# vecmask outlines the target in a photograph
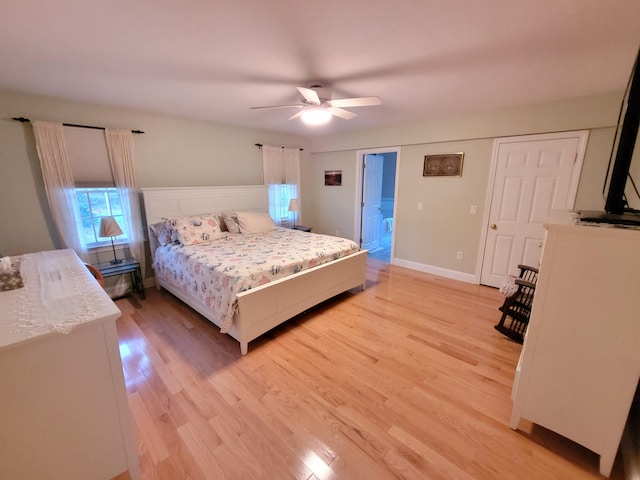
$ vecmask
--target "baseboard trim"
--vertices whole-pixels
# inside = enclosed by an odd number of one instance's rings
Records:
[[[401,259],[395,257],[391,260],[391,264],[443,277],[461,281],[468,283],[479,284],[475,274],[470,274],[462,272],[424,264]]]

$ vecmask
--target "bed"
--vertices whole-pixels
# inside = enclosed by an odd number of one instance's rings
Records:
[[[320,264],[308,263],[303,270],[298,271],[298,266],[290,272],[281,272],[256,286],[242,286],[233,293],[233,305],[231,317],[224,314],[225,308],[213,303],[199,291],[184,287],[190,283],[181,277],[176,282],[176,274],[171,268],[172,263],[186,263],[204,256],[189,246],[161,246],[154,232],[149,232],[149,239],[157,286],[165,289],[198,312],[239,342],[241,354],[246,355],[248,351],[248,343],[273,328],[307,309],[347,290],[365,287],[366,261],[367,251],[356,248],[343,252],[340,257]],[[154,225],[168,218],[177,218],[208,213],[219,215],[228,212],[268,213],[268,187],[263,185],[246,186],[146,188],[142,189],[147,225]],[[293,235],[304,236],[301,243],[308,243],[322,236],[288,229],[276,228],[290,242]],[[225,232],[222,236],[225,242],[234,242],[239,235],[243,243],[252,243],[254,237]],[[206,266],[186,266],[191,270],[214,270],[219,265],[207,257]],[[226,249],[227,254],[235,250],[242,256],[241,248],[230,243],[218,249]],[[205,250],[214,251],[215,242],[205,242],[202,246]],[[219,288],[210,280],[211,288]],[[234,281],[241,282],[238,276]]]

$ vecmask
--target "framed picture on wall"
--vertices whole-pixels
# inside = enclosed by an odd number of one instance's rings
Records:
[[[423,176],[461,176],[464,155],[463,151],[458,153],[435,155],[424,155]]]
[[[331,170],[329,171],[325,171],[325,179],[324,177],[325,186],[342,186],[342,170]]]

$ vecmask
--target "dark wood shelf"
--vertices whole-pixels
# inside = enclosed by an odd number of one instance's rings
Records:
[[[105,278],[118,275],[129,274],[131,275],[132,287],[133,292],[139,293],[140,299],[145,299],[144,286],[139,261],[134,258],[126,258],[118,263],[104,262],[94,265],[102,275]]]

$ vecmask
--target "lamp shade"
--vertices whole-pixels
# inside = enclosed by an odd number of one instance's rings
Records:
[[[121,229],[114,217],[110,216],[101,218],[99,234],[97,235],[100,237],[116,237],[123,234]]]
[[[300,206],[299,202],[297,198],[294,198],[290,200],[288,210],[291,212],[296,212],[300,211]]]

